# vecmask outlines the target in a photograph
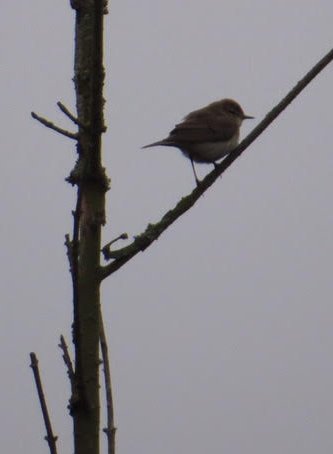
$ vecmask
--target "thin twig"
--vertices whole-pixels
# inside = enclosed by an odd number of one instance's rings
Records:
[[[38,365],[38,361],[35,353],[31,352],[30,355],[31,362],[30,367],[32,368],[36,385],[39,400],[41,407],[42,412],[45,426],[47,435],[45,438],[49,446],[50,452],[52,454],[57,454],[56,444],[57,438],[53,433],[49,415],[43,390],[39,370]]]
[[[111,249],[111,245],[120,240],[124,240],[128,239],[128,234],[126,233],[122,233],[122,234],[118,236],[118,237],[112,240],[103,247],[101,251],[103,255],[105,260],[109,260],[112,258],[113,258]]]
[[[79,345],[79,321],[78,298],[78,271],[79,249],[79,230],[81,206],[81,191],[78,187],[77,196],[76,209],[72,213],[74,221],[73,224],[73,237],[71,241],[69,233],[65,235],[65,243],[72,281],[73,295],[73,299],[74,319],[72,327],[73,345]],[[64,352],[63,358],[66,365],[68,374],[70,381],[72,394],[69,403],[69,408],[71,415],[73,412],[75,407],[79,404],[79,400],[85,401],[86,397],[82,390],[83,390],[82,383],[77,382],[76,377],[80,378],[82,376],[79,373],[75,374],[74,368],[68,352],[68,348],[62,335],[61,337],[59,346]],[[81,365],[81,357],[80,353],[77,357],[77,370],[80,371]],[[78,393],[80,389],[82,392]]]
[[[75,377],[73,365],[69,354],[68,347],[63,335],[61,335],[60,338],[60,342],[59,346],[63,353],[63,359],[67,369],[67,373],[70,381],[71,387],[72,392],[73,392],[75,383]]]
[[[76,321],[75,316],[78,315],[78,272],[79,250],[79,233],[81,213],[81,190],[82,189],[78,188],[77,193],[77,199],[75,211],[73,211],[73,220],[74,218],[73,227],[73,235],[71,243],[71,248],[72,258],[71,262],[72,266],[71,270],[73,290],[74,321],[74,333],[76,328],[77,330],[79,325],[75,326]],[[74,344],[77,340],[74,335]]]
[[[70,259],[69,259],[72,282],[73,294],[73,323],[72,327],[73,343],[75,347],[75,354],[76,360],[75,371],[73,377],[73,383],[72,394],[69,405],[70,414],[73,415],[78,406],[89,408],[89,397],[87,394],[81,371],[82,365],[82,343],[80,337],[80,322],[79,299],[79,283],[78,279],[79,267],[80,241],[80,234],[81,204],[82,196],[81,187],[78,187],[77,194],[76,209],[72,212],[73,216],[73,227],[72,240],[70,241],[67,234],[65,243],[68,252],[68,239],[70,242]]]
[[[85,129],[85,126],[79,121],[77,117],[74,116],[64,104],[59,101],[58,103],[57,101],[57,105],[62,112],[75,124]]]
[[[78,139],[78,135],[77,133],[73,133],[57,126],[53,123],[45,118],[38,115],[34,112],[31,112],[31,116],[42,124],[48,128],[49,128],[62,135],[71,139],[77,140]]]
[[[106,398],[107,412],[107,427],[102,430],[107,434],[108,446],[108,454],[115,454],[115,435],[116,429],[114,425],[114,417],[113,400],[112,393],[111,376],[109,359],[108,352],[108,347],[105,333],[103,320],[101,310],[100,311],[100,343],[102,355],[103,363],[104,377]]]
[[[210,172],[190,194],[182,198],[173,209],[169,210],[161,219],[157,224],[149,224],[143,233],[135,237],[133,242],[129,245],[117,250],[112,251],[112,256],[115,260],[109,264],[101,268],[100,273],[100,280],[104,279],[120,268],[134,256],[148,247],[176,220],[193,206],[202,195],[231,165],[245,150],[281,113],[304,89],[333,59],[333,48],[307,73],[285,97],[279,102],[238,146],[211,172]]]

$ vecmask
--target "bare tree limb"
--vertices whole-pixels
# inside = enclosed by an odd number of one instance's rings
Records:
[[[210,172],[190,194],[182,198],[173,209],[169,210],[161,219],[157,224],[149,224],[143,233],[134,237],[134,241],[129,245],[117,250],[110,252],[110,256],[114,261],[100,269],[100,279],[103,280],[120,268],[134,256],[148,247],[174,222],[194,205],[201,196],[231,165],[245,150],[282,112],[304,89],[333,59],[333,48],[298,82],[295,86],[265,117],[239,145],[211,172]]]
[[[50,129],[51,129],[60,134],[71,139],[76,140],[78,139],[78,135],[77,133],[73,133],[57,126],[53,123],[45,118],[38,115],[34,112],[31,112],[31,116],[45,126]]]
[[[73,229],[72,240],[70,243],[70,250],[67,251],[70,253],[70,269],[72,281],[73,297],[73,309],[74,317],[72,331],[74,345],[80,345],[79,314],[79,307],[78,309],[79,301],[78,277],[79,259],[79,235],[81,212],[81,190],[78,186],[77,193],[77,198],[75,211],[72,212],[73,216]],[[81,382],[81,352],[78,353],[76,359],[76,372],[74,373],[73,380],[72,394],[69,405],[70,413],[73,414],[74,410],[80,403],[80,399],[84,403],[88,400],[82,383]]]
[[[45,426],[47,434],[45,438],[49,446],[50,454],[57,454],[56,444],[57,438],[53,433],[49,415],[43,390],[39,370],[38,365],[38,361],[35,353],[31,352],[30,355],[31,362],[30,367],[32,368],[36,385],[39,400],[41,407],[42,412]]]
[[[113,400],[112,393],[111,376],[107,342],[105,333],[103,320],[101,310],[100,312],[100,343],[102,355],[103,362],[104,378],[106,398],[107,410],[107,427],[102,430],[107,434],[108,446],[108,454],[115,454],[115,437],[116,429],[114,425],[114,417]]]
[[[105,260],[110,260],[112,257],[113,259],[111,248],[112,244],[113,244],[119,240],[121,239],[124,240],[128,239],[128,235],[127,233],[123,233],[120,235],[112,240],[103,247],[101,251],[103,255]]]
[[[62,112],[75,124],[84,128],[84,125],[81,124],[77,118],[77,117],[74,116],[64,104],[59,101],[58,103],[57,101],[57,105]]]
[[[77,203],[74,217],[73,240],[73,270],[72,274],[73,286],[74,325],[75,377],[75,391],[70,407],[73,418],[74,452],[82,454],[98,454],[100,433],[100,391],[99,387],[100,359],[100,288],[99,273],[101,254],[101,231],[105,221],[105,194],[108,189],[108,182],[102,162],[102,133],[105,129],[103,109],[104,105],[103,88],[105,73],[103,65],[103,39],[104,17],[103,12],[104,0],[72,0],[72,5],[76,8],[75,21],[74,80],[76,99],[76,109],[78,120],[85,127],[79,126],[78,159],[67,181],[77,186],[78,192]]]
[[[79,250],[79,228],[81,211],[80,207],[81,203],[81,192],[78,187],[76,209],[72,213],[74,221],[73,224],[73,236],[71,241],[69,233],[65,235],[65,243],[69,265],[72,280],[73,298],[73,305],[74,319],[72,329],[73,343],[78,342],[80,334],[78,329],[79,325],[78,297],[78,272]],[[75,374],[74,368],[70,359],[67,346],[63,337],[61,335],[59,347],[63,350],[63,358],[66,365],[68,374],[70,381],[72,394],[69,403],[69,410],[71,415],[80,403],[80,395],[81,397],[81,401],[87,401],[87,398],[83,390],[84,389],[79,380],[80,378],[80,373]],[[77,359],[77,371],[79,372],[81,367],[80,355]],[[81,391],[79,394],[79,388]]]
[[[60,342],[59,346],[63,353],[63,359],[67,369],[67,373],[70,381],[71,387],[72,392],[73,392],[75,384],[75,375],[73,366],[69,353],[66,341],[65,340],[63,335],[61,335],[60,338]]]

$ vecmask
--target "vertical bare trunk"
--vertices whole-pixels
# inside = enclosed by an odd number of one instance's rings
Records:
[[[108,184],[101,161],[101,135],[104,129],[103,118],[103,99],[102,92],[104,76],[103,63],[103,0],[72,0],[72,5],[76,11],[75,58],[74,78],[79,129],[78,147],[78,160],[69,178],[69,182],[78,186],[78,201],[74,219],[75,224],[73,242],[74,326],[75,360],[75,392],[72,397],[71,410],[74,421],[74,436],[75,454],[97,454],[99,450],[100,416],[99,389],[99,357],[100,281],[99,276],[101,241],[101,228],[105,221],[105,194]]]

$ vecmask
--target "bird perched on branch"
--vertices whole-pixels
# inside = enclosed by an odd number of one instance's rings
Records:
[[[235,101],[231,99],[222,99],[190,113],[184,118],[182,122],[176,125],[167,138],[158,141],[142,147],[143,149],[151,147],[160,146],[177,147],[187,157],[190,159],[197,185],[200,183],[195,171],[194,162],[201,163],[211,163],[215,165],[217,161],[228,154],[236,147],[239,142],[240,127],[244,119],[252,119],[253,117],[245,114],[239,104]]]

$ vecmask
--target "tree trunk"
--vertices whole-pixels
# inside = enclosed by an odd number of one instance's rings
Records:
[[[101,135],[105,129],[103,121],[103,99],[102,92],[104,76],[103,61],[103,0],[72,0],[72,5],[76,12],[74,84],[75,83],[77,115],[79,129],[77,150],[78,160],[68,179],[70,183],[78,186],[78,200],[74,218],[74,232],[72,245],[73,259],[74,328],[73,333],[75,348],[75,389],[71,401],[71,411],[74,421],[74,454],[99,454],[100,414],[99,389],[99,364],[100,280],[99,276],[102,226],[105,222],[105,193],[109,186],[101,161]]]

